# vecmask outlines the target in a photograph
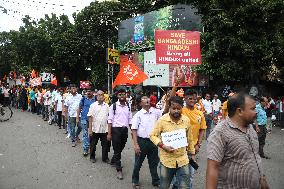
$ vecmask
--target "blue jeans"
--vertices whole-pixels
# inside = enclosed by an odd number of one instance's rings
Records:
[[[68,122],[69,129],[70,131],[71,141],[74,142],[75,142],[81,131],[81,127],[79,123],[78,126],[76,122],[76,117],[69,117]],[[76,124],[78,128],[76,132]]]
[[[81,125],[83,133],[82,138],[82,142],[83,150],[87,152],[89,149],[90,144],[88,130],[89,122],[86,120],[81,120]]]
[[[189,166],[189,189],[190,189],[194,188],[192,187],[193,181],[193,176],[195,172],[195,170],[190,164]],[[177,177],[179,177],[178,173],[173,179],[172,181],[173,185],[173,189],[177,189],[178,187],[178,181],[176,180],[180,179]]]
[[[189,168],[188,169],[189,164],[186,165],[181,167],[173,168],[169,168],[165,167],[161,162],[160,164],[160,189],[168,189],[174,176],[174,175],[178,175],[177,178],[178,188],[181,189],[188,189],[190,188],[189,183],[190,182],[189,175],[190,175]]]
[[[208,138],[211,132],[212,119],[209,115],[205,115],[206,127],[207,125],[206,134],[206,140]]]

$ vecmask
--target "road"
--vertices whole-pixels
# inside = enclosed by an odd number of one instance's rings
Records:
[[[122,161],[125,179],[121,181],[116,178],[116,172],[114,168],[102,162],[99,149],[97,157],[98,159],[96,163],[91,163],[88,158],[82,157],[82,149],[81,145],[74,148],[71,147],[71,142],[65,138],[63,131],[52,125],[50,126],[39,117],[28,112],[21,112],[16,109],[12,118],[7,122],[0,122],[0,189],[98,189],[123,189],[132,188],[131,181],[131,177],[133,165],[134,155],[131,138],[129,137],[126,147],[123,152]],[[265,150],[272,158],[271,160],[263,160],[263,166],[269,182],[271,189],[284,189],[284,179],[282,178],[284,174],[284,132],[278,128],[274,128],[273,133],[268,135]],[[194,189],[200,189],[204,188],[206,163],[206,142],[203,142],[199,156],[198,161],[200,168],[194,177]],[[145,161],[140,173],[140,181],[143,188],[148,189],[152,188],[147,162]]]

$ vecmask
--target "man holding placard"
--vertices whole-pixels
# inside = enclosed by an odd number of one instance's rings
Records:
[[[153,143],[161,148],[160,153],[160,159],[161,163],[160,172],[160,189],[168,189],[174,176],[174,175],[178,174],[178,184],[180,189],[185,189],[189,188],[189,162],[188,153],[192,155],[192,159],[195,160],[195,152],[191,127],[190,121],[186,116],[182,115],[183,100],[180,97],[174,96],[169,99],[169,113],[164,115],[157,121],[153,130],[150,135],[150,139]]]

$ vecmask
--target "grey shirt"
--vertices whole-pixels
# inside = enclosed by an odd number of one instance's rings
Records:
[[[259,155],[259,147],[257,134],[251,125],[248,126],[246,133],[237,128],[237,126],[232,122],[230,118],[227,119],[219,123],[216,127],[212,132],[208,140],[207,151],[207,158],[216,161],[220,163],[218,179],[218,189],[224,188],[229,189],[260,189],[260,179],[263,174],[261,159]]]

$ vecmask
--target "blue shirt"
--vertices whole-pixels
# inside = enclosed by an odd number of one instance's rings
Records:
[[[35,91],[31,90],[30,93],[30,100],[35,100]]]
[[[88,99],[88,97],[83,97],[80,102],[79,107],[82,108],[81,113],[81,120],[85,120],[84,121],[88,120],[88,116],[87,115],[89,111],[90,105],[92,104],[96,101],[94,96],[92,99]]]
[[[267,117],[266,112],[263,107],[262,107],[260,103],[256,105],[256,109],[257,115],[256,122],[257,120],[258,125],[262,125],[266,126],[267,122]]]

